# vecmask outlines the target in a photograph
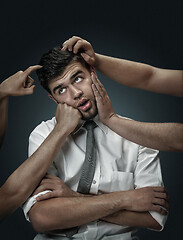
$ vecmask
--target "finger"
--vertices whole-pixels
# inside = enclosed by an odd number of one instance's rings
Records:
[[[80,39],[75,43],[75,45],[73,47],[73,51],[75,54],[78,53],[79,49],[81,51],[87,51],[85,50],[89,49],[89,45],[87,44],[89,44],[86,40]]]
[[[43,195],[38,196],[36,199],[38,201],[44,200],[52,198],[60,197],[60,192],[58,191],[51,191],[53,192],[49,192]]]
[[[94,84],[102,98],[104,98],[106,93],[106,92],[103,86],[98,79],[96,74],[92,72],[92,80]]]
[[[28,75],[24,83],[24,88],[27,88],[31,87],[34,82],[34,80],[29,76]]]
[[[167,215],[168,213],[168,212],[159,206],[155,205],[153,205],[152,209],[150,210],[155,211],[163,215]]]
[[[29,95],[33,94],[34,90],[36,86],[34,85],[32,85],[32,86],[28,88],[24,88],[21,92],[21,95]]]
[[[53,192],[48,192],[48,193],[41,195],[40,195],[35,199],[38,201],[46,200],[52,198],[53,198],[54,195]]]
[[[50,174],[47,174],[45,175],[45,179],[55,179],[55,178],[58,178],[57,176],[51,175]],[[60,178],[59,179],[60,179]]]
[[[66,50],[66,49],[70,51],[72,51],[73,48],[77,41],[81,39],[80,37],[74,36],[73,37],[63,43],[63,47],[62,50]]]
[[[167,201],[163,199],[156,198],[153,200],[153,204],[158,205],[166,209],[167,210],[169,210],[169,205]]]
[[[33,196],[37,194],[46,190],[52,190],[52,192],[55,188],[55,185],[52,183],[48,183],[40,185],[40,186],[34,191]]]
[[[81,53],[80,55],[82,56],[85,61],[86,62],[90,65],[93,65],[94,59],[89,56],[89,55],[85,53]]]
[[[170,201],[169,197],[167,193],[156,192],[155,196],[156,198],[165,199],[168,203]]]
[[[41,68],[43,67],[40,65],[33,65],[35,66],[31,66],[27,68],[24,72],[25,75],[27,76],[31,74],[32,72]]]
[[[102,98],[97,89],[95,85],[93,83],[92,85],[92,90],[93,88],[94,95],[98,104],[99,101],[102,101]]]
[[[156,192],[161,192],[166,193],[166,191],[164,187],[153,187],[153,190]]]
[[[92,72],[91,74],[91,78],[93,83],[92,86],[94,93],[96,98],[100,98],[97,100],[101,100],[102,96],[101,93],[97,87],[95,83],[96,83],[95,80],[95,76]]]

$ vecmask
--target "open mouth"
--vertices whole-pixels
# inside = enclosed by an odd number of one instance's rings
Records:
[[[80,101],[78,105],[78,108],[80,111],[84,111],[85,112],[90,109],[91,105],[91,104],[90,100],[86,99],[84,99]]]

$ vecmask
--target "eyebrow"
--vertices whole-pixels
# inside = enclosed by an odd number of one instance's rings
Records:
[[[63,84],[60,84],[53,89],[53,93],[55,94],[56,90],[62,88]]]
[[[71,76],[71,79],[75,78],[78,74],[83,73],[81,70],[79,70]],[[60,84],[53,89],[53,93],[55,94],[56,90],[62,88],[63,84]]]
[[[83,73],[83,71],[79,70],[71,76],[71,79],[75,78],[78,74]]]

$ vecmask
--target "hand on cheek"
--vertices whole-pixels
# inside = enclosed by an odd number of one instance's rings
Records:
[[[92,82],[92,87],[94,94],[94,95],[96,99],[98,111],[100,119],[103,123],[107,125],[110,120],[111,117],[115,114],[113,109],[112,106],[111,102],[107,93],[104,87],[98,79],[96,73],[92,72],[91,74],[91,78],[93,83]]]

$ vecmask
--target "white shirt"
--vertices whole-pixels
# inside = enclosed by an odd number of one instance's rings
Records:
[[[163,186],[160,163],[158,156],[158,151],[141,146],[138,145],[123,138],[101,123],[97,115],[94,120],[98,126],[94,129],[94,134],[97,150],[97,157],[96,168],[93,181],[91,188],[90,193],[97,194],[99,190],[106,192],[125,191],[127,190],[149,186]],[[86,142],[86,128],[81,127],[78,131],[68,136],[56,158],[47,173],[60,177],[72,190],[76,191],[77,189],[83,163],[85,158]],[[114,236],[114,239],[123,239],[121,240],[131,239],[131,234],[134,229],[124,226],[109,223],[102,221],[94,221],[90,223],[81,226],[78,233],[73,236],[79,239],[101,239],[102,236]],[[55,116],[51,119],[38,125],[31,134],[29,140],[29,156],[33,154],[53,129],[56,123]],[[23,208],[27,221],[29,219],[27,214],[36,201],[35,196],[28,199]],[[166,221],[166,217],[156,212],[150,211],[151,216],[163,227]],[[60,235],[64,236],[64,230]],[[42,239],[50,239],[48,238],[39,238]]]

